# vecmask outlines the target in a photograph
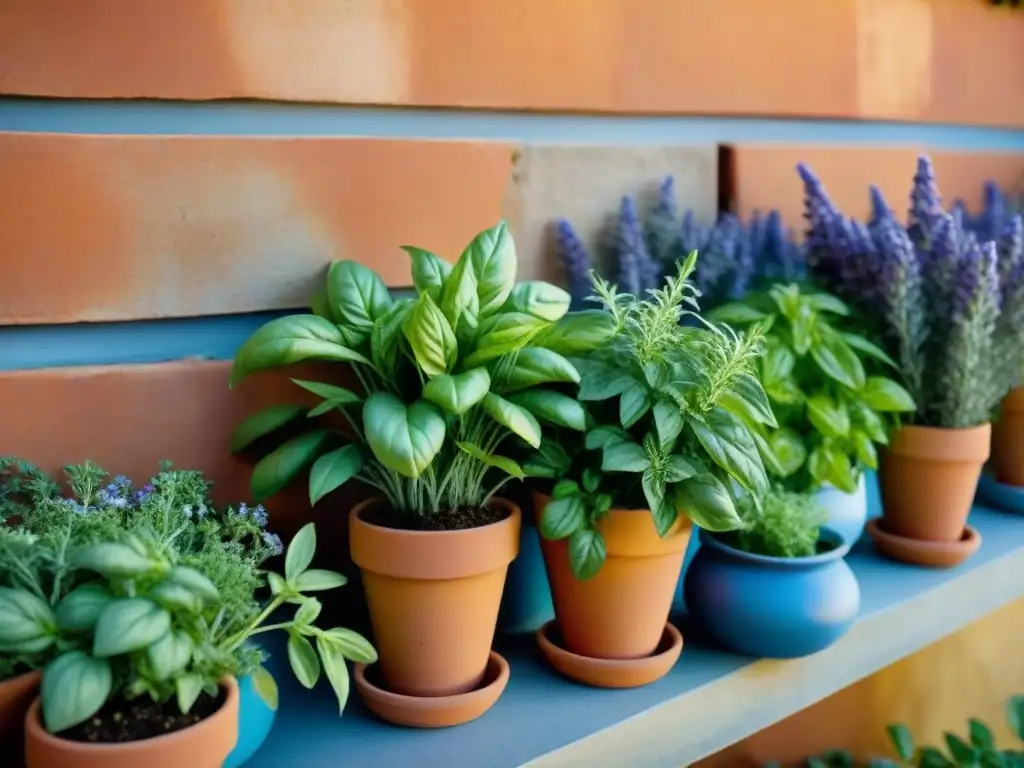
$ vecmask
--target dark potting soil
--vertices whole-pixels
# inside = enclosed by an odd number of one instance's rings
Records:
[[[406,513],[399,513],[386,507],[377,507],[361,513],[362,518],[368,523],[382,527],[410,531],[451,531],[471,529],[496,523],[508,517],[508,511],[499,507],[492,508],[478,507],[448,510],[429,515],[414,515]]]
[[[130,701],[113,701],[104,706],[98,713],[88,720],[58,734],[62,738],[76,742],[106,744],[124,743],[157,737],[185,729],[214,714],[225,702],[225,694],[222,689],[217,696],[201,695],[187,715],[180,712],[175,697],[163,703],[143,697]]]

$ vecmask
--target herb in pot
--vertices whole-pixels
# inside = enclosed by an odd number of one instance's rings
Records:
[[[677,275],[643,299],[618,293],[617,288],[594,276],[595,293],[614,323],[615,333],[605,345],[572,360],[582,376],[578,393],[584,409],[576,414],[574,427],[587,426],[585,437],[574,438],[567,432],[543,443],[523,464],[530,476],[555,480],[552,496],[540,518],[540,531],[547,540],[567,539],[572,572],[581,580],[596,575],[606,559],[606,544],[597,524],[614,506],[630,509],[649,509],[659,535],[666,536],[682,513],[706,529],[720,532],[741,526],[734,500],[749,495],[757,506],[769,485],[755,440],[743,419],[752,412],[770,427],[776,424],[767,396],[756,376],[755,362],[762,346],[763,334],[756,328],[741,336],[725,325],[683,326],[683,316],[697,317],[696,289],[690,281],[698,257],[694,251],[679,265]]]
[[[254,372],[307,360],[343,362],[359,384],[353,390],[331,382],[295,380],[297,385],[322,399],[314,409],[278,404],[247,419],[236,431],[233,447],[236,451],[292,422],[340,411],[349,428],[338,431],[318,424],[283,443],[254,467],[252,493],[260,500],[278,492],[309,466],[309,493],[312,504],[353,478],[377,490],[388,502],[378,522],[393,527],[436,529],[471,527],[495,521],[504,511],[486,509],[489,498],[509,479],[524,477],[519,464],[499,451],[512,435],[537,448],[542,442],[541,421],[582,429],[573,398],[543,391],[541,385],[578,382],[580,375],[566,357],[604,344],[612,332],[612,318],[597,311],[567,316],[570,300],[566,291],[541,281],[515,283],[516,249],[504,223],[478,234],[453,266],[421,247],[404,246],[412,261],[413,298],[393,298],[376,272],[354,261],[336,261],[329,267],[326,290],[314,300],[314,313],[274,319],[257,331],[237,352],[231,378],[232,387]]]
[[[724,305],[708,313],[711,319],[740,326],[756,322],[766,328],[767,348],[760,362],[760,377],[780,426],[775,431],[758,422],[754,413],[746,421],[757,441],[769,471],[788,488],[805,494],[827,483],[847,493],[855,492],[863,468],[877,469],[878,459],[875,444],[888,444],[891,415],[916,410],[909,392],[890,378],[869,374],[865,359],[894,368],[896,364],[881,348],[861,336],[845,331],[832,320],[842,321],[850,312],[844,303],[831,294],[801,288],[796,284],[775,284],[765,292],[749,295],[744,301]]]
[[[743,551],[768,557],[789,558],[809,557],[821,552],[819,544],[819,532],[827,517],[827,511],[813,495],[791,492],[773,488],[765,495],[762,512],[756,513],[751,509],[741,510],[741,516],[744,520],[743,527],[722,536],[725,542]]]

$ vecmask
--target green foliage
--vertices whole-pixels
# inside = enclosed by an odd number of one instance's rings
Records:
[[[749,411],[749,400],[727,401],[725,406],[743,421],[753,433],[763,459],[773,477],[791,491],[810,492],[827,483],[849,494],[856,490],[861,471],[878,467],[876,444],[887,444],[894,413],[913,412],[916,406],[908,392],[890,378],[871,374],[872,366],[892,367],[895,363],[879,348],[861,336],[841,330],[842,318],[849,314],[845,305],[831,294],[802,290],[797,284],[776,284],[764,293],[754,294],[741,302],[727,304],[709,313],[710,318],[740,325],[756,322],[766,327],[767,347],[760,363],[760,377],[779,426],[773,429],[760,413]]]
[[[540,530],[547,539],[567,539],[571,565],[577,578],[586,579],[597,573],[606,558],[605,542],[597,524],[613,506],[650,509],[659,534],[668,535],[682,512],[706,529],[720,532],[742,526],[736,507],[740,500],[757,508],[768,487],[766,473],[750,430],[727,405],[742,403],[770,424],[775,424],[767,398],[753,371],[763,343],[759,329],[740,336],[726,326],[707,324],[698,328],[680,324],[684,316],[698,318],[695,288],[689,280],[698,257],[695,252],[678,266],[678,274],[643,299],[618,293],[615,287],[594,276],[595,292],[614,324],[614,336],[588,353],[578,348],[570,359],[581,375],[579,390],[582,414],[567,403],[552,400],[550,406],[521,401],[539,417],[564,428],[553,437],[549,435],[522,461],[525,474],[553,482],[552,499],[541,515]],[[582,422],[586,427],[585,436],[573,431]]]
[[[764,498],[762,513],[757,513],[748,505],[740,509],[740,514],[744,521],[744,527],[726,535],[730,545],[749,553],[781,558],[808,557],[818,553],[819,530],[827,518],[827,511],[817,500],[813,494],[800,494],[779,489],[773,487]]]
[[[276,684],[261,665],[262,654],[249,640],[260,633],[275,630],[287,631],[293,670],[301,683],[312,687],[323,667],[343,710],[350,689],[345,659],[374,662],[377,653],[362,636],[343,628],[324,630],[314,625],[322,606],[312,593],[343,586],[343,575],[309,568],[317,543],[312,523],[298,532],[285,557],[285,577],[261,570],[266,560],[282,552],[279,539],[265,530],[268,515],[262,507],[215,508],[209,498],[209,485],[198,472],[174,470],[168,465],[139,491],[123,476],[104,486],[105,472],[89,462],[66,469],[73,498],[43,497],[23,507],[17,527],[0,527],[0,646],[1,674],[26,668],[43,669],[43,716],[47,728],[55,733],[88,719],[112,697],[129,699],[144,695],[161,702],[172,698],[187,712],[200,695],[215,693],[220,678],[253,674],[259,692],[276,707]],[[270,587],[271,601],[262,606],[255,594],[264,586]],[[297,606],[293,618],[281,621],[281,610],[287,604]]]
[[[337,261],[329,267],[326,290],[314,300],[314,314],[275,319],[261,328],[237,351],[231,378],[232,387],[253,372],[308,360],[342,361],[358,382],[358,393],[332,383],[296,381],[297,385],[323,399],[321,404],[309,411],[300,406],[276,405],[247,419],[237,429],[232,449],[238,451],[305,418],[312,428],[283,442],[255,466],[251,490],[258,500],[272,496],[309,469],[309,491],[312,504],[353,478],[380,491],[394,510],[417,515],[443,514],[454,509],[482,506],[507,480],[524,476],[520,465],[499,451],[509,437],[539,448],[542,438],[541,420],[582,431],[578,409],[546,386],[579,382],[579,374],[566,356],[584,353],[606,342],[614,330],[611,316],[589,312],[582,318],[567,314],[570,298],[563,290],[543,282],[516,283],[515,246],[504,222],[476,236],[453,266],[425,249],[408,246],[415,294],[413,298],[393,298],[376,272],[352,261]],[[340,414],[349,427],[343,431],[311,420]]]
[[[944,733],[944,749],[932,746],[917,746],[908,728],[902,724],[890,724],[886,730],[896,759],[881,758],[870,761],[867,768],[1024,768],[1024,749],[1000,749],[996,746],[992,731],[985,723],[973,718],[968,721],[968,734],[966,739],[951,732]],[[1024,742],[1024,696],[1017,695],[1010,698],[1006,703],[1007,721],[1010,729],[1020,742]],[[848,752],[834,751],[807,761],[808,768],[850,768],[855,764],[852,757]]]

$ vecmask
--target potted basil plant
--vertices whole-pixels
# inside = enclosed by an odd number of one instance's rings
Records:
[[[542,422],[583,428],[573,417],[579,406],[572,397],[544,393],[544,384],[577,383],[580,375],[566,357],[603,344],[611,332],[610,318],[568,314],[569,295],[545,282],[515,283],[517,261],[512,238],[504,222],[477,235],[453,265],[423,248],[405,246],[412,263],[413,297],[394,298],[376,272],[352,260],[331,263],[325,292],[314,301],[314,313],[275,319],[260,329],[238,350],[232,373],[232,386],[253,372],[312,359],[344,363],[338,382],[295,382],[324,401],[311,411],[277,405],[240,425],[234,447],[239,449],[293,419],[341,411],[348,429],[333,430],[318,425],[288,440],[255,466],[252,492],[262,498],[281,489],[308,468],[311,503],[354,478],[376,493],[352,509],[349,519],[351,556],[361,571],[380,659],[380,681],[357,668],[357,685],[370,707],[385,718],[410,725],[452,725],[478,716],[496,701],[507,681],[507,663],[490,650],[508,565],[517,556],[521,511],[497,494],[508,480],[523,477],[521,466],[502,450],[513,437],[535,447],[542,443]]]
[[[582,375],[578,393],[584,409],[573,418],[586,435],[565,431],[543,444],[524,464],[527,473],[540,479],[535,503],[560,640],[554,638],[551,625],[540,630],[538,640],[550,659],[566,672],[598,685],[637,685],[667,673],[666,653],[678,655],[682,637],[666,622],[693,523],[718,532],[742,525],[736,509],[737,498],[749,498],[756,509],[769,484],[754,437],[744,420],[751,412],[771,427],[776,423],[755,364],[764,340],[759,328],[740,335],[727,326],[706,323],[696,327],[680,323],[685,316],[699,318],[695,287],[690,281],[698,256],[692,251],[663,286],[641,298],[618,293],[617,288],[594,275],[595,296],[614,323],[614,335],[602,346],[571,359]],[[633,660],[619,680],[602,678],[609,660]]]
[[[169,506],[163,528],[140,525],[75,549],[60,548],[56,578],[74,587],[53,606],[24,588],[0,591],[0,615],[8,618],[0,629],[0,644],[31,638],[54,645],[58,652],[43,670],[40,696],[25,715],[27,768],[74,768],[79,765],[134,766],[149,762],[213,768],[222,766],[238,737],[238,690],[236,678],[240,671],[258,663],[260,652],[246,643],[257,633],[279,629],[289,633],[289,659],[299,682],[311,688],[323,667],[343,707],[349,691],[346,659],[372,660],[375,652],[363,638],[345,628],[322,630],[314,625],[322,605],[306,593],[339,584],[338,575],[307,569],[315,551],[315,533],[311,523],[297,534],[285,556],[285,575],[269,574],[273,600],[261,611],[251,595],[241,604],[226,600],[210,576],[228,574],[239,561],[230,547],[213,547],[188,556],[174,546],[184,528],[173,523]],[[268,618],[285,602],[299,604],[292,619],[267,625]],[[54,535],[70,536],[68,529]]]
[[[851,310],[839,299],[831,294],[793,284],[774,284],[765,291],[748,295],[743,301],[727,304],[709,312],[709,318],[739,326],[757,322],[767,329],[766,353],[760,360],[760,376],[780,427],[771,429],[752,418],[746,418],[771,475],[780,487],[799,493],[815,493],[828,511],[827,525],[840,534],[847,545],[855,543],[863,531],[867,516],[866,470],[878,469],[877,445],[887,445],[895,414],[913,412],[916,407],[910,394],[892,378],[871,374],[871,364],[896,369],[896,364],[878,345],[843,328]]]

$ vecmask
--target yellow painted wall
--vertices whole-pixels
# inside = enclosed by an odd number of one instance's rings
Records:
[[[890,755],[884,727],[890,722],[904,722],[909,726],[920,744],[941,745],[944,731],[966,732],[966,718],[977,717],[991,725],[1001,746],[1014,746],[1014,741],[1005,723],[1003,704],[1011,694],[1024,693],[1024,600],[1018,600],[955,634],[948,637],[712,757],[695,764],[695,768],[744,768],[776,759],[792,765],[807,756],[831,748],[848,748],[861,760]]]

